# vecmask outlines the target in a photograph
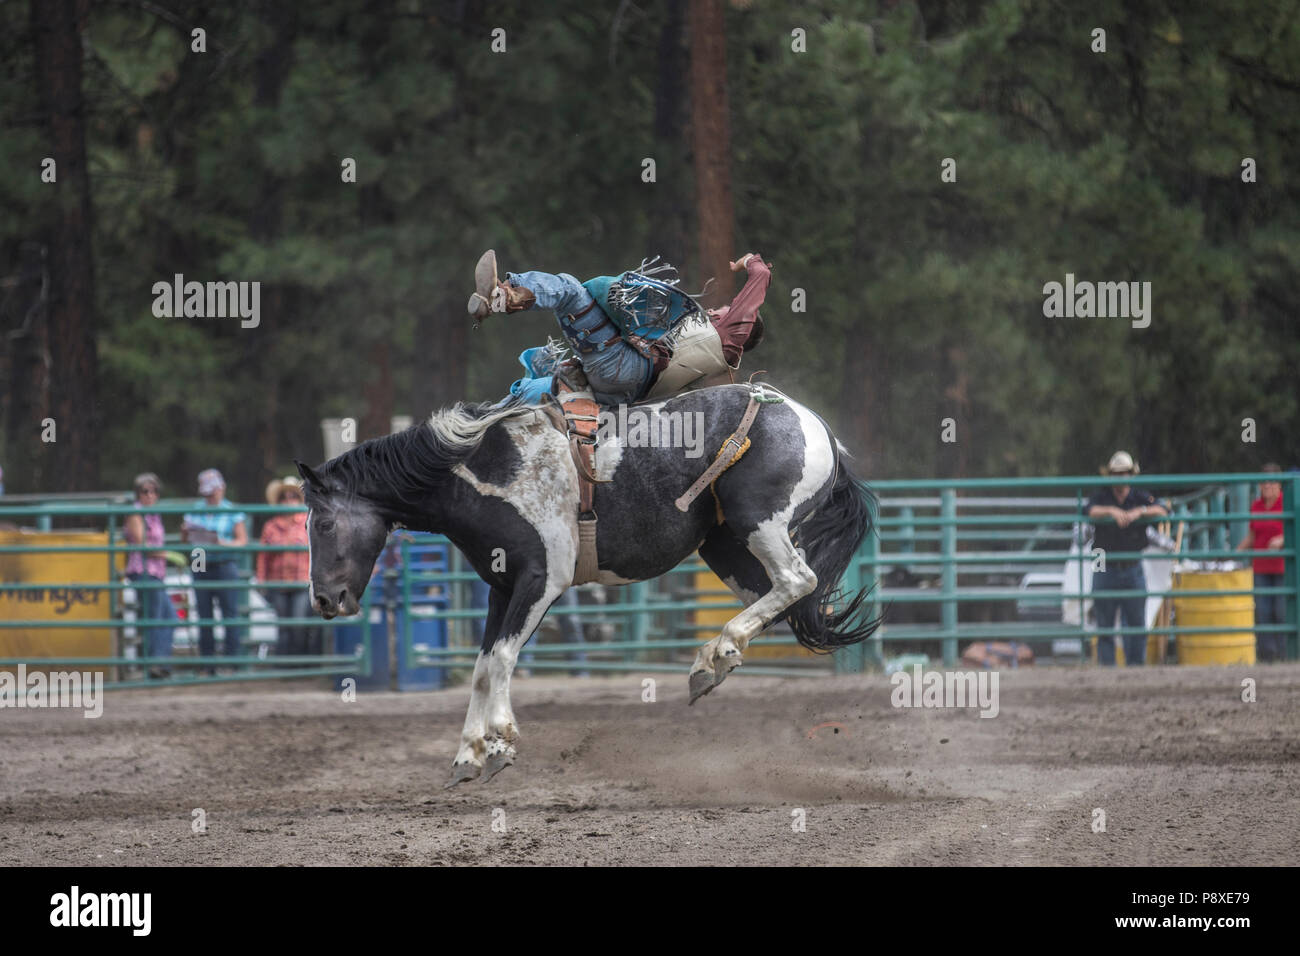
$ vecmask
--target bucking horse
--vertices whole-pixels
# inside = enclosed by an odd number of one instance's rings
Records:
[[[365,442],[316,468],[297,463],[307,491],[311,604],[324,619],[355,614],[389,532],[396,527],[444,534],[490,588],[484,635],[471,680],[468,711],[448,785],[494,775],[514,760],[521,733],[510,703],[510,680],[519,652],[564,590],[587,579],[618,586],[667,573],[695,550],[745,606],[697,654],[688,676],[692,705],[741,664],[746,647],[765,628],[784,619],[801,645],[822,653],[867,639],[878,626],[864,592],[845,595],[838,581],[874,523],[875,497],[845,464],[846,453],[820,416],[768,386],[733,384],[698,389],[668,399],[626,407],[637,416],[601,416],[604,424],[585,468],[574,435],[573,412],[522,404],[459,404],[399,433]],[[687,415],[702,426],[703,449],[719,449],[712,472],[702,474],[710,458],[684,454],[680,443],[636,441],[628,426],[685,421]]]

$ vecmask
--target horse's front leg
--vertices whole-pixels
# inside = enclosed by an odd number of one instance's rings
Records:
[[[510,681],[520,650],[537,628],[546,612],[563,591],[565,587],[548,584],[543,573],[521,575],[505,606],[498,628],[494,631],[485,630],[484,640],[475,668],[470,704],[460,749],[453,764],[450,786],[483,773],[485,782],[515,759],[519,731],[510,703]]]
[[[486,710],[490,689],[487,660],[482,649],[476,660],[471,682],[471,694],[458,752],[453,762],[450,779],[446,785],[447,790],[464,781],[477,778],[482,770],[485,753]],[[481,648],[491,647],[498,637],[509,601],[509,593],[494,587],[490,590]]]

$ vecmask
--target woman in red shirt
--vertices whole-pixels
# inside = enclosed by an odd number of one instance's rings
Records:
[[[1238,550],[1277,550],[1283,547],[1283,524],[1281,520],[1270,518],[1250,521],[1250,531],[1238,545]],[[1253,563],[1255,588],[1281,588],[1286,560],[1281,557],[1255,557]],[[1279,625],[1285,623],[1285,604],[1283,594],[1255,594],[1255,625]],[[1278,631],[1256,633],[1257,656],[1261,662],[1285,660],[1285,633]],[[1260,497],[1249,506],[1252,513],[1282,512],[1281,481],[1263,481],[1260,485]],[[1261,470],[1267,473],[1280,473],[1280,466],[1268,463]]]
[[[309,553],[302,551],[259,551],[257,557],[257,576],[260,583],[277,582],[299,582],[301,586],[266,588],[263,592],[279,618],[306,618],[312,616],[307,585],[310,571]],[[276,515],[267,521],[260,538],[262,545],[306,546],[309,540],[306,525],[306,511]],[[321,654],[319,626],[290,625],[277,627],[276,655]],[[303,503],[301,481],[294,476],[270,482],[266,490],[268,504],[302,507]]]

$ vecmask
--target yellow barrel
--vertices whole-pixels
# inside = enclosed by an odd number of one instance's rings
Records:
[[[1153,634],[1149,634],[1147,638],[1145,664],[1154,666],[1164,663],[1161,652],[1161,635]]]
[[[746,650],[744,656],[746,660],[762,658],[818,657],[815,653],[801,646],[775,645],[763,640],[761,635]],[[732,597],[728,587],[711,571],[698,571],[694,576],[694,589],[701,593],[700,600],[707,603],[724,602]],[[717,630],[713,634],[705,631],[696,632],[702,642],[709,640],[742,609],[738,605],[732,604],[718,609],[697,610],[693,612],[694,623],[714,625]]]
[[[1248,630],[1238,632],[1178,634],[1176,639],[1179,663],[1185,665],[1227,665],[1255,663],[1255,636],[1252,630],[1254,623],[1254,600],[1251,594],[1240,595],[1173,597],[1175,624],[1179,627],[1242,627]],[[1253,571],[1248,568],[1234,571],[1191,571],[1174,573],[1172,590],[1216,590],[1233,591],[1253,589]]]

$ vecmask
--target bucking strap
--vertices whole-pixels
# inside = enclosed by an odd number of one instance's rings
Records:
[[[578,585],[587,583],[597,580],[599,576],[596,539],[597,520],[594,514],[589,519],[579,518],[578,525],[579,536],[577,560],[572,585]]]
[[[708,468],[675,503],[678,510],[685,513],[696,498],[708,487],[728,468],[737,461],[747,447],[747,434],[757,414],[760,403],[751,392],[747,407],[739,425],[724,443],[717,456]]]

